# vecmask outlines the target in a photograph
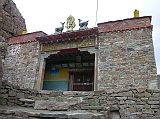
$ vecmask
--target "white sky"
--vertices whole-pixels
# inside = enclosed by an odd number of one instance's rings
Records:
[[[88,27],[93,27],[95,26],[96,16],[96,6],[97,0],[13,0],[22,14],[26,21],[27,28],[28,32],[41,31],[43,31],[48,34],[53,34],[54,32],[55,27],[60,27],[60,23],[58,22],[65,22],[67,18],[70,14],[74,16],[76,20],[77,28],[75,29],[78,29],[78,20],[79,18],[85,21],[85,20],[89,20],[89,24]],[[99,0],[99,5],[97,23],[118,20],[129,18],[133,17],[133,11],[137,8],[140,12],[140,16],[152,16],[152,24],[154,25],[153,32],[153,39],[155,54],[157,69],[157,73],[160,74],[160,21],[160,9],[159,11],[160,4],[160,0]]]

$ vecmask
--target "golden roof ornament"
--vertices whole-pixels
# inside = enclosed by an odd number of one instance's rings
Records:
[[[139,16],[139,10],[135,9],[134,14],[134,18],[140,17]]]
[[[73,31],[73,27],[74,29],[76,25],[75,23],[75,19],[71,14],[67,19],[66,25],[67,31]]]
[[[21,35],[22,34],[23,35],[27,34],[27,31],[26,30],[22,31]]]

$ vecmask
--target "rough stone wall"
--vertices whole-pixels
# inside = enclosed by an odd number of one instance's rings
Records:
[[[4,59],[6,55],[7,49],[7,45],[6,41],[4,37],[0,36],[0,86],[1,84],[1,83],[3,75],[3,67]]]
[[[18,85],[22,88],[29,88],[33,89],[34,87],[35,81],[37,77],[37,69],[38,59],[39,51],[38,53],[39,47],[37,42],[30,42],[32,43],[24,44],[14,45],[8,46],[9,51],[7,57],[6,55],[5,64],[5,70],[3,79],[8,80],[8,81],[13,83],[14,85]]]
[[[0,55],[0,84],[1,86],[1,82],[3,75],[3,65],[2,60]]]
[[[21,34],[24,29],[26,32],[26,27],[24,18],[21,15],[15,4],[12,0],[0,0],[0,39],[1,45],[0,43],[1,47],[0,52],[1,52],[0,57],[0,84],[1,82],[1,81],[3,73],[3,61],[5,57],[6,53],[6,48],[4,48],[4,41],[1,39],[6,39],[12,36]]]
[[[160,75],[157,75],[158,85],[159,90],[160,88]]]
[[[63,48],[74,48],[86,46],[85,50],[89,49],[89,46],[97,45],[98,42],[99,48],[94,51],[96,51],[96,62],[95,66],[98,66],[98,74],[96,71],[98,78],[95,79],[98,88],[95,90],[104,90],[126,88],[134,87],[157,88],[157,78],[152,39],[152,25],[150,24],[151,20],[150,17],[142,17],[140,18],[135,18],[117,21],[98,24],[98,28],[99,32],[98,37],[96,43],[92,41],[96,40],[94,39],[84,41],[76,42],[71,41],[63,44],[59,43],[47,45],[43,45],[42,49],[42,53],[41,57],[46,58],[52,53],[47,51],[59,50]],[[23,88],[33,88],[36,82],[38,71],[38,65],[40,61],[38,60],[39,56],[39,46],[35,39],[37,37],[41,37],[43,40],[44,33],[41,32],[40,34],[36,35],[39,32],[33,33],[10,38],[9,43],[8,54],[5,61],[6,69],[5,74],[3,78]],[[98,62],[97,60],[98,55]]]
[[[3,115],[9,116],[10,115],[14,115],[14,116],[22,114],[21,116],[27,117],[30,118],[28,116],[36,117],[47,116],[44,111],[40,113],[35,113],[35,110],[46,110],[55,111],[82,110],[85,110],[91,112],[103,114],[100,116],[104,118],[95,118],[98,119],[117,119],[112,117],[119,117],[118,119],[159,119],[160,117],[160,91],[158,90],[154,90],[142,88],[133,88],[129,89],[110,92],[106,91],[81,92],[74,91],[70,92],[62,92],[42,91],[38,91],[23,89],[19,89],[19,87],[14,87],[10,84],[3,82],[1,87],[0,90],[0,104],[3,105],[15,106],[17,105],[21,106],[30,107],[31,110],[32,108],[31,114],[27,113],[22,113],[16,112],[16,109],[11,111],[9,111],[0,108],[0,116]],[[52,116],[48,114],[48,118]],[[54,111],[53,114],[57,115]],[[33,112],[33,107],[35,109]],[[80,119],[84,119],[82,118],[77,118]]]
[[[39,49],[40,51],[39,43],[35,41],[37,40],[34,38],[41,36],[45,34],[41,32],[37,32],[29,34],[10,38],[8,44],[9,44],[8,49],[8,53],[6,56],[4,64],[4,73],[3,80],[6,80],[12,83],[12,84],[20,86],[22,88],[28,88],[33,89],[38,76],[39,67],[38,69],[39,63]]]
[[[21,14],[17,8],[15,4],[12,0],[0,0],[0,35],[4,37],[5,38],[7,38],[15,35],[19,35],[23,32],[22,31],[26,30],[25,20],[24,19]]]
[[[99,44],[98,65],[98,90],[104,89],[108,90],[109,89],[114,89],[112,90],[123,88],[125,89],[131,87],[140,87],[157,88],[156,67],[155,63],[153,46],[152,39],[152,27],[150,23],[150,17],[143,17],[141,18],[128,20],[128,19],[125,20],[99,24],[98,28],[100,33],[99,36]]]

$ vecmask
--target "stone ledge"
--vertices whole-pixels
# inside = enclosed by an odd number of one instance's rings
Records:
[[[81,110],[71,111],[53,111],[39,110],[35,110],[31,108],[17,107],[19,106],[15,107],[1,106],[0,109],[0,117],[3,113],[3,115],[11,115],[16,116],[27,117],[44,118],[49,118],[64,119],[64,118],[67,119],[74,119],[72,118],[81,119],[94,119],[92,118],[100,119],[104,119],[104,115],[100,113],[94,113]]]

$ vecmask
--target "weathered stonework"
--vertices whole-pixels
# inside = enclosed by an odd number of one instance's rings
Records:
[[[160,88],[160,75],[157,75],[158,85],[159,90]]]
[[[35,81],[37,77],[37,72],[38,58],[37,59],[38,53],[38,43],[34,42],[31,42],[33,43],[18,45],[19,46],[15,45],[9,46],[9,49],[12,49],[10,53],[9,51],[8,57],[7,55],[5,62],[5,65],[8,70],[5,71],[8,73],[5,73],[4,78],[4,79],[7,78],[10,83],[11,81],[14,85],[18,85],[22,88],[33,88],[35,83]]]
[[[0,84],[1,82],[1,81],[3,73],[3,66],[4,60],[6,53],[6,49],[7,47],[6,42],[8,39],[6,38],[8,38],[15,35],[19,35],[23,32],[21,31],[26,31],[26,27],[24,18],[21,15],[15,4],[12,0],[1,0],[0,3],[0,51],[1,49],[0,58]]]
[[[3,65],[4,59],[6,55],[7,49],[7,45],[6,41],[4,37],[0,36],[0,84],[2,79],[3,73]]]
[[[151,17],[141,17],[139,18],[134,18],[115,21],[103,23],[98,24],[98,28],[92,28],[90,29],[71,32],[65,32],[60,34],[52,35],[47,35],[41,32],[33,33],[15,37],[9,39],[8,55],[6,57],[5,66],[6,70],[5,72],[4,79],[9,81],[14,84],[18,85],[22,88],[29,88],[42,89],[44,75],[45,65],[45,59],[51,55],[65,52],[65,50],[72,49],[76,48],[77,51],[86,51],[91,54],[95,54],[94,83],[94,90],[109,90],[124,89],[132,87],[151,88],[157,88],[157,80],[156,69],[152,39],[152,32]]]
[[[21,31],[26,31],[26,28],[25,21],[21,14],[17,8],[15,4],[12,0],[1,0],[0,3],[0,35],[4,37],[5,38],[7,38],[15,35],[19,35],[23,32]]]
[[[15,85],[17,85],[21,87],[22,88],[29,88],[33,89],[38,76],[39,57],[39,53],[40,49],[39,44],[38,42],[34,41],[36,37],[44,35],[43,33],[39,32],[31,34],[19,36],[19,40],[23,43],[19,44],[16,44],[16,42],[20,42],[16,39],[17,40],[12,39],[12,43],[11,44],[9,40],[8,53],[5,59],[5,67],[3,79],[6,80],[6,79],[10,82],[11,82]],[[28,40],[31,36],[33,38]],[[27,43],[26,44],[25,39],[27,39]]]
[[[109,89],[113,89],[113,90],[122,88],[137,87],[157,88],[156,67],[155,63],[153,47],[152,38],[152,27],[150,23],[150,19],[149,17],[147,18],[138,19],[119,21],[111,22],[99,24],[98,28],[100,32],[99,37],[99,43],[98,64],[98,90],[104,89],[108,90]]]
[[[37,32],[24,35],[20,35],[25,28],[26,30],[24,20],[14,4],[11,0],[2,0],[0,3],[0,35],[6,38],[14,35],[19,35],[18,36],[10,38],[8,42],[8,52],[6,56],[4,51],[5,63],[4,61],[5,67],[2,84],[0,83],[0,118],[5,119],[39,119],[43,118],[66,119],[160,119],[160,90],[154,90],[149,88],[157,89],[156,70],[153,48],[152,37],[152,26],[150,23],[150,17],[144,17],[128,19],[98,24],[98,28],[91,29],[67,33],[63,33],[58,35],[47,35],[42,32]],[[42,84],[45,64],[45,59],[51,55],[59,53],[61,50],[70,49],[75,47],[79,51],[87,51],[91,54],[95,54],[94,83],[94,91],[86,92],[70,91],[60,92],[39,90]],[[1,56],[0,59],[0,79],[2,75],[2,67]],[[4,46],[3,41],[0,45]],[[6,50],[1,47],[1,50]],[[38,89],[38,91],[32,89]]]
[[[7,52],[7,46],[8,46],[5,38],[1,36],[0,37],[0,50],[1,58],[4,60],[5,57]]]
[[[142,88],[134,88],[116,91],[103,91],[81,92],[74,91],[70,92],[62,92],[42,91],[38,91],[25,89],[21,89],[5,82],[3,82],[0,88],[0,118],[6,117],[6,119],[11,119],[17,117],[26,119],[43,118],[48,118],[50,117],[58,119],[86,119],[160,119],[160,99],[159,101],[160,94],[160,90],[153,90]],[[9,106],[7,107],[3,105]]]
[[[60,43],[46,44],[47,45],[43,44],[42,49],[42,51],[46,52],[49,51],[55,51],[63,49],[75,48],[88,47],[94,47],[95,43],[95,39],[87,39],[83,40],[75,41]]]

